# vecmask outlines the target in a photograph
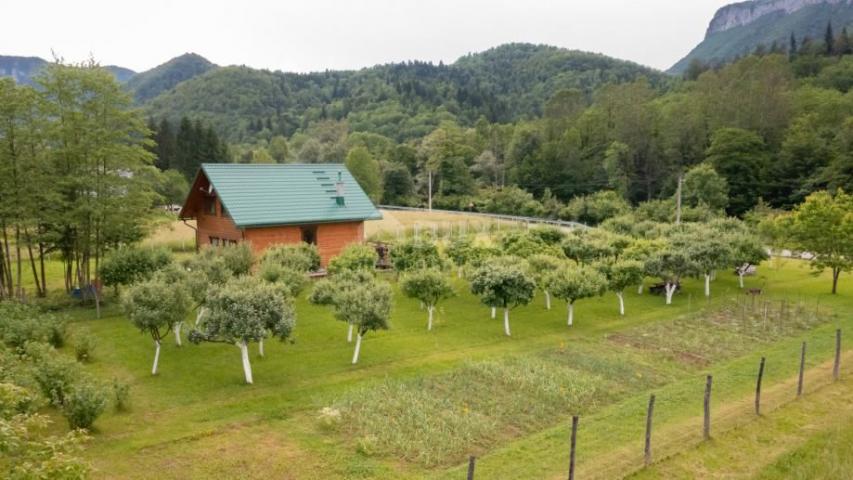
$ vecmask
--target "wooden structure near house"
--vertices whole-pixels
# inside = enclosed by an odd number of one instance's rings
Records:
[[[197,221],[196,238],[198,246],[227,244],[249,242],[256,254],[273,245],[304,242],[317,245],[324,267],[349,244],[364,242],[364,221],[383,218],[380,213],[343,164],[203,164],[194,181],[179,216],[182,220],[193,219]]]

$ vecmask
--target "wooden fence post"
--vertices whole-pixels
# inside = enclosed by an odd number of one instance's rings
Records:
[[[650,397],[648,406],[647,415],[645,439],[644,464],[647,466],[651,464],[651,434],[653,422],[653,416],[655,400],[655,396],[653,393]]]
[[[475,465],[476,461],[476,457],[474,456],[470,456],[469,461],[467,477],[468,480],[474,480]]]
[[[710,418],[710,406],[712,383],[712,376],[708,375],[706,378],[706,384],[704,396],[704,413],[703,436],[704,440],[709,440],[710,438],[711,419]]]
[[[572,427],[570,445],[570,460],[569,473],[568,480],[574,480],[575,470],[576,446],[577,431],[578,427],[579,417],[574,415],[572,418]]]
[[[833,377],[834,381],[838,381],[840,377],[840,371],[841,349],[841,337],[842,333],[841,329],[837,329],[836,334],[836,343],[835,358],[833,372]]]
[[[802,344],[800,360],[799,373],[798,379],[797,396],[798,398],[802,396],[804,384],[804,368],[806,353],[807,344],[804,341]]]
[[[760,363],[756,386],[755,403],[755,411],[756,415],[760,415],[760,405],[761,389],[762,381],[764,373],[766,359],[762,356]]]

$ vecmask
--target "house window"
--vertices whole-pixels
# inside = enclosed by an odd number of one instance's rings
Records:
[[[300,226],[302,241],[312,245],[317,245],[317,226]]]
[[[236,245],[238,242],[235,240],[229,239],[225,239],[217,237],[210,236],[209,238],[211,246],[225,246]]]
[[[220,238],[211,236],[210,239],[210,245],[213,246],[220,246],[222,241]]]
[[[212,216],[216,216],[216,199],[214,198],[206,198],[205,210],[207,214]]]

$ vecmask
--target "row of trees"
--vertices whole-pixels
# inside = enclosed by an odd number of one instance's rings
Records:
[[[105,251],[116,245],[140,239],[148,212],[156,196],[149,181],[153,156],[146,150],[148,131],[140,114],[132,108],[132,100],[109,73],[92,62],[70,66],[57,62],[46,67],[36,80],[37,87],[18,86],[9,78],[0,79],[0,243],[0,297],[23,297],[23,276],[32,274],[37,295],[44,296],[47,290],[45,257],[53,252],[62,259],[65,289],[91,285]]]

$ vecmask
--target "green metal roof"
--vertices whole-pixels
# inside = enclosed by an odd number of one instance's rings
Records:
[[[293,224],[320,223],[381,219],[381,214],[344,165],[337,164],[204,164],[200,167],[209,180],[220,200],[238,227],[254,227]],[[340,174],[344,187],[344,206],[336,203],[336,185]]]

